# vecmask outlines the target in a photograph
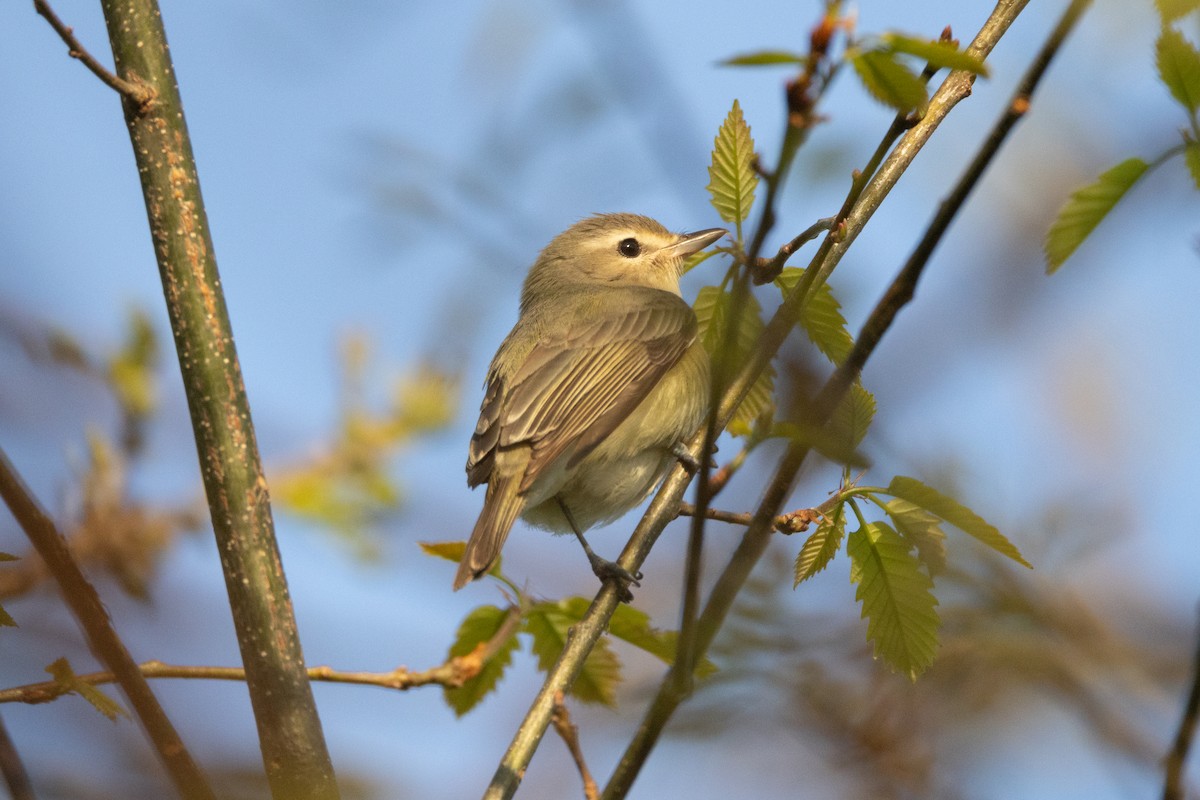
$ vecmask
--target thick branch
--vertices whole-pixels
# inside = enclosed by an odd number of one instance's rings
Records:
[[[42,511],[4,453],[0,449],[0,494],[53,576],[67,604],[83,630],[91,651],[115,676],[180,795],[186,798],[213,798],[213,793],[116,632],[95,588],[90,584],[73,558],[66,542],[48,516]]]
[[[1196,653],[1194,657],[1192,681],[1182,717],[1171,747],[1164,760],[1165,781],[1163,795],[1163,800],[1184,800],[1186,794],[1185,767],[1197,726],[1200,725],[1200,632],[1198,632]]]
[[[181,101],[156,0],[102,0],[118,75],[127,80],[139,78],[155,88],[156,99],[147,109],[124,97],[123,106],[145,199],[151,233],[192,420],[201,469],[268,778],[275,798],[337,798],[337,787],[305,667],[291,603],[275,537],[268,494],[216,262]]]
[[[3,776],[12,800],[36,800],[28,774],[2,719],[0,719],[0,772]]]

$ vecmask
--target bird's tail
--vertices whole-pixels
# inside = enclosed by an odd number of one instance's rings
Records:
[[[523,509],[525,500],[518,493],[521,476],[503,477],[494,474],[488,485],[483,508],[471,534],[454,580],[453,589],[458,590],[468,583],[481,577],[493,566],[516,519]]]

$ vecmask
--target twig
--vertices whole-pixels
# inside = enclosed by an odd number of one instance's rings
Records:
[[[149,109],[140,109],[127,97],[122,104],[143,192],[151,235],[189,408],[205,489],[268,780],[274,797],[292,800],[328,800],[340,796],[309,681],[273,524],[268,492],[219,274],[183,109],[157,0],[101,0],[118,76],[137,75],[154,86],[159,95]]]
[[[150,104],[156,95],[153,88],[134,76],[129,80],[125,80],[114,74],[96,60],[75,36],[72,28],[64,24],[45,0],[34,0],[35,12],[44,17],[68,47],[68,54],[82,63],[105,84],[119,93],[127,97],[137,106],[144,109]]]
[[[831,230],[837,222],[836,217],[826,217],[818,220],[791,240],[780,247],[775,256],[771,258],[760,257],[751,267],[752,275],[755,283],[761,285],[777,277],[788,259],[804,244],[814,239],[822,232]]]
[[[578,738],[578,728],[571,722],[568,710],[563,700],[563,696],[560,692],[556,697],[551,723],[566,745],[579,771],[582,781],[585,800],[597,800],[599,793],[598,787],[587,766]]]
[[[805,531],[811,523],[820,519],[823,513],[818,508],[801,509],[774,517],[772,526],[775,531],[789,535]],[[732,512],[708,507],[704,514],[706,519],[744,526],[749,526],[753,521],[754,515],[748,512]],[[693,504],[682,502],[677,513],[681,516],[694,516],[698,510]]]
[[[35,795],[26,769],[2,719],[0,719],[0,772],[3,776],[12,800],[35,800]]]
[[[1192,681],[1182,717],[1171,747],[1164,760],[1165,781],[1163,795],[1163,800],[1184,800],[1186,793],[1185,766],[1197,726],[1200,722],[1200,630],[1198,630],[1197,649],[1194,657]]]
[[[67,605],[75,616],[95,657],[114,674],[180,795],[186,798],[213,798],[212,791],[115,630],[95,589],[88,581],[73,558],[66,542],[50,519],[37,504],[4,452],[0,448],[0,495],[54,577]]]

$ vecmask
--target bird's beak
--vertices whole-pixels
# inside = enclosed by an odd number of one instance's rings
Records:
[[[713,228],[690,233],[682,234],[679,241],[662,249],[672,255],[682,258],[704,249],[728,233],[726,229]]]

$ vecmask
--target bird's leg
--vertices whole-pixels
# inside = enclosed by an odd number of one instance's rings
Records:
[[[678,440],[669,449],[670,454],[682,465],[689,474],[694,476],[700,470],[700,463],[688,450],[684,442]],[[714,468],[717,466],[714,459],[710,459],[710,466]],[[713,455],[718,451],[715,444],[712,448]]]
[[[640,572],[632,573],[614,562],[603,558],[594,552],[586,540],[569,509],[561,498],[556,496],[556,500],[572,531],[576,536],[583,548],[595,575],[603,582],[612,582],[618,593],[620,600],[627,603],[634,598],[628,586],[640,586],[639,580],[643,577]]]

